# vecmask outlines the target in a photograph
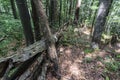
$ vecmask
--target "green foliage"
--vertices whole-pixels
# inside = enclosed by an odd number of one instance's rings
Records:
[[[74,40],[75,38],[74,33],[73,29],[74,30],[73,26],[69,26],[68,29],[68,31],[63,33],[63,39],[61,41],[62,44],[65,45],[69,45],[74,44],[73,38]]]
[[[120,59],[120,54],[118,54],[117,53],[116,58]]]
[[[120,66],[120,62],[116,61],[112,61],[108,62],[105,62],[106,69],[109,71],[112,71],[113,72],[118,70]]]
[[[106,76],[105,80],[110,80],[108,76]]]
[[[116,1],[113,0],[113,2],[109,15],[107,19],[106,28],[106,32],[109,34],[114,35],[118,35],[119,39],[120,37],[120,12],[119,8],[120,4],[120,0],[114,0]]]
[[[10,0],[0,0],[0,11],[3,12],[8,12],[6,13],[10,12],[10,8],[11,8],[10,4]]]
[[[87,63],[89,63],[93,61],[93,59],[89,57],[86,57],[83,61]]]
[[[85,48],[84,51],[86,54],[92,53],[94,50],[91,48]]]
[[[12,43],[14,43],[16,46],[15,45],[16,49],[19,43],[20,45],[21,40],[22,42],[23,36],[23,30],[21,26],[20,21],[18,20],[13,19],[13,17],[11,17],[12,15],[7,14],[4,14],[0,15],[0,39],[2,36],[6,36],[5,40],[1,42],[0,43],[1,44],[0,47],[0,55],[4,56],[5,55],[7,54],[8,50],[12,49],[15,50],[17,50],[12,48],[14,47],[10,46],[12,47],[7,46]],[[16,42],[13,42],[14,41]]]

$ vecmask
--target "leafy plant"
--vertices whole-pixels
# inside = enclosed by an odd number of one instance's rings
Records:
[[[86,54],[92,53],[94,50],[91,48],[85,48],[84,51]]]
[[[109,71],[113,71],[113,72],[118,70],[120,66],[120,62],[114,61],[112,62],[106,62],[105,65],[107,70]]]
[[[1,14],[0,17],[0,39],[2,36],[6,36],[5,40],[0,43],[1,44],[0,47],[0,55],[3,56],[7,54],[7,52],[11,50],[12,48],[12,50],[16,50],[16,49],[12,47],[16,47],[17,49],[18,45],[16,44],[20,44],[23,38],[23,29],[22,29],[20,21],[18,20],[13,19],[13,16],[12,18],[10,14]],[[16,45],[14,46],[9,47],[9,44],[12,44],[13,43]]]

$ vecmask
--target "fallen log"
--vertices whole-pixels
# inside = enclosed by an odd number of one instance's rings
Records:
[[[22,75],[29,67],[30,65],[31,67],[31,64],[43,53],[39,53],[37,54],[31,58],[24,62],[16,68],[16,70],[11,74],[7,76],[9,77],[5,80],[13,80]]]
[[[9,62],[10,59],[12,64],[21,62],[22,63],[21,66],[19,66],[18,70],[20,70],[20,73],[18,74],[14,73],[15,75],[14,74],[13,78],[23,73],[20,69],[22,68],[24,69],[28,68],[24,65],[27,65],[27,67],[29,62],[29,66],[33,60],[30,59],[34,59],[34,56],[41,52],[44,52],[42,51],[46,50],[45,40],[40,40],[42,41],[39,41],[25,48],[18,53],[20,54],[16,54],[12,56],[4,58],[0,58],[0,69],[1,67],[0,72],[0,78],[4,76],[4,72],[6,72],[7,68],[9,65],[8,66]],[[27,68],[23,68],[24,67],[25,67]]]
[[[39,68],[39,64],[41,67],[41,61],[42,63],[44,56],[45,58],[46,53],[45,55],[44,53],[40,55],[30,67],[20,76],[18,80],[33,80],[32,77],[33,79],[33,74],[34,74],[37,68],[38,66]]]
[[[26,64],[28,66],[28,64],[27,64],[28,62],[30,66],[32,63],[31,59],[34,59],[34,56],[41,52],[45,51],[46,50],[47,50],[46,44],[46,40],[45,39],[43,40],[38,41],[31,45],[23,49],[11,56],[4,58],[0,58],[0,78],[1,78],[11,69],[8,68],[9,64],[9,59],[11,62],[11,66],[12,64],[21,63],[18,67],[18,72],[16,70],[17,74],[15,73],[14,72],[14,77],[12,78],[18,77],[19,74],[20,77],[21,74],[25,72],[26,71],[22,71],[19,69],[23,68]],[[57,40],[55,40],[57,43],[58,39],[55,38],[61,37],[60,36],[62,32],[63,34],[63,32],[66,28],[67,26],[66,25],[69,23],[65,23],[62,27],[63,28],[59,29],[59,31],[54,34],[53,37],[53,38]],[[25,67],[27,68],[24,68],[25,70],[29,67]],[[20,70],[20,72],[18,75],[19,70]],[[65,25],[66,27],[64,27]],[[20,67],[21,65],[21,68]]]
[[[17,55],[16,53],[13,55],[9,57],[4,58],[0,58],[0,62],[1,64],[0,65],[3,65],[2,62],[5,62],[9,60],[10,59],[11,59],[13,63],[19,62],[23,62],[31,58],[36,55],[36,54],[44,51],[45,50],[46,50],[45,40],[41,40],[41,41],[36,42],[33,44],[25,48],[18,52],[17,51]]]
[[[4,76],[5,73],[7,68],[9,65],[9,60],[5,61],[0,63],[0,77]]]

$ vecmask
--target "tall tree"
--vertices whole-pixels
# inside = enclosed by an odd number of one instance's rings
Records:
[[[57,23],[58,19],[58,4],[57,0],[50,0],[50,8],[49,13],[50,11],[49,16],[49,17],[51,24],[51,26],[55,25]]]
[[[82,0],[77,0],[76,8],[75,12],[74,21],[75,24],[78,24],[79,16],[79,11],[81,4]]]
[[[103,32],[105,27],[104,27],[106,20],[106,18],[109,12],[109,10],[111,6],[113,0],[99,0],[100,3],[97,15],[95,23],[94,32],[93,33],[92,42],[99,44],[100,44],[102,32]]]
[[[28,10],[27,4],[26,0],[16,0],[17,6],[18,8],[21,21],[24,31],[24,33],[26,41],[27,46],[33,43],[34,43],[34,39],[33,35],[32,28],[30,20],[30,16]]]
[[[10,0],[12,10],[14,18],[17,19],[18,19],[17,13],[16,9],[15,2],[14,0]]]
[[[55,45],[55,38],[51,32],[51,29],[50,29],[48,20],[44,10],[43,7],[41,0],[35,0],[32,2],[34,2],[36,7],[37,13],[38,16],[40,20],[39,21],[39,22],[43,28],[42,29],[44,35],[46,39],[47,51],[48,51],[49,59],[54,63],[54,67],[55,71],[58,71],[58,58]]]
[[[35,6],[34,2],[32,1],[34,0],[31,0],[32,12],[32,17],[34,26],[35,38],[36,42],[37,41],[41,39],[41,36],[42,30],[40,29],[39,18],[36,12],[37,12]]]

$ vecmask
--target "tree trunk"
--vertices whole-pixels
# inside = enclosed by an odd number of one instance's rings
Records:
[[[42,35],[41,36],[42,30],[40,28],[39,19],[38,14],[37,16],[35,5],[33,1],[34,0],[31,0],[32,12],[32,17],[34,26],[35,38],[36,41],[40,40]]]
[[[75,12],[74,23],[74,24],[78,24],[79,16],[79,11],[81,4],[82,0],[77,0],[76,8]]]
[[[106,20],[106,18],[109,12],[110,7],[112,3],[112,0],[100,0],[100,4],[99,8],[96,19],[95,26],[92,39],[92,42],[99,44],[100,44],[102,32],[104,31],[104,27]]]
[[[47,40],[46,39],[47,51],[49,56],[50,62],[51,60],[54,65],[54,68],[57,73],[58,69],[58,58],[55,45],[55,38],[51,32],[47,18],[47,17],[44,10],[43,11],[43,6],[41,1],[39,0],[34,0],[35,5],[37,10],[37,14],[40,20],[39,21],[39,22],[43,28],[44,34],[44,35]]]
[[[16,8],[14,0],[10,0],[12,10],[14,18],[14,19],[18,19],[17,12],[16,13]]]
[[[34,43],[34,39],[31,25],[29,12],[28,11],[27,4],[26,0],[16,0],[17,5],[19,12],[20,17],[24,31],[24,33],[26,41],[27,46],[33,43]]]
[[[50,11],[49,15],[51,26],[57,25],[56,24],[58,21],[58,4],[57,0],[50,0],[50,10],[48,11]]]

